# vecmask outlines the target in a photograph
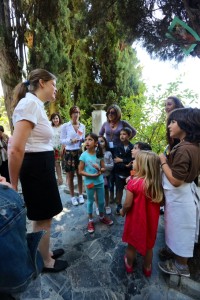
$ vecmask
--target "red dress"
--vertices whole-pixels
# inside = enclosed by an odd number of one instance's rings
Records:
[[[124,230],[122,238],[123,242],[125,242],[135,247],[138,252],[142,255],[146,255],[146,251],[153,248],[156,240],[156,236],[157,232],[160,209],[160,204],[152,202],[151,199],[146,197],[145,194],[143,185],[144,179],[140,178],[134,178],[129,181],[127,185],[127,189],[133,194],[133,204],[131,208],[127,213],[125,222],[124,226]]]

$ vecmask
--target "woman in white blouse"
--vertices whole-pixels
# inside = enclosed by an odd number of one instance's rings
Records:
[[[54,165],[54,154],[52,142],[53,131],[44,108],[44,103],[48,101],[52,102],[55,101],[57,91],[56,84],[56,77],[48,71],[41,69],[37,69],[30,72],[28,80],[17,85],[14,91],[14,102],[16,106],[13,115],[13,120],[14,130],[9,153],[9,168],[11,184],[13,189],[17,190],[19,176],[21,182],[23,195],[27,210],[27,217],[33,221],[33,232],[44,230],[45,232],[39,244],[39,249],[44,262],[43,272],[58,272],[64,270],[68,265],[66,261],[56,259],[64,253],[64,249],[58,249],[55,251],[50,251],[50,230],[53,217],[62,211],[62,205],[56,181]]]
[[[61,136],[60,141],[62,145],[65,145],[65,163],[66,179],[68,183],[72,204],[76,206],[76,205],[84,203],[83,193],[83,189],[82,176],[78,174],[78,169],[79,159],[81,152],[81,144],[85,138],[85,125],[79,122],[80,110],[78,106],[74,106],[70,108],[69,112],[71,119],[69,122],[63,124],[61,130]],[[75,197],[74,190],[74,175],[75,171],[77,176],[78,182],[78,188],[79,194],[78,198]]]
[[[62,121],[61,117],[59,113],[53,113],[50,118],[51,124],[53,131],[53,137],[52,141],[53,141],[54,154],[55,162],[55,166],[57,177],[58,186],[63,184],[62,173],[61,163],[62,159],[63,150],[62,146],[60,142],[61,129],[62,125]]]

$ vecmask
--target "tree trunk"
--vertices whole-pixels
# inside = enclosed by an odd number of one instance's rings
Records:
[[[4,97],[5,105],[9,121],[11,132],[13,128],[11,119],[12,115],[11,105],[12,99],[12,92],[14,87],[21,79],[21,72],[18,63],[18,58],[17,58],[13,35],[12,34],[12,29],[10,21],[10,12],[9,1],[4,0],[0,0],[0,26],[1,30],[0,35],[0,69],[1,79]]]

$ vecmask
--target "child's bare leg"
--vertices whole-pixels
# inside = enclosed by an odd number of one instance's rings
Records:
[[[56,172],[58,180],[58,184],[61,185],[63,182],[62,176],[61,165],[59,161],[55,162],[55,164]]]
[[[175,260],[176,260],[178,264],[187,266],[187,264],[188,258],[177,256],[176,255]]]
[[[136,256],[136,250],[132,245],[128,244],[126,251],[126,255],[128,264],[130,266],[132,266],[135,260]]]
[[[90,214],[88,214],[89,221],[90,220],[94,219],[93,218],[93,216],[91,212]]]
[[[152,266],[153,253],[153,249],[149,249],[149,251],[148,249],[144,258],[144,268],[147,270],[151,270]]]

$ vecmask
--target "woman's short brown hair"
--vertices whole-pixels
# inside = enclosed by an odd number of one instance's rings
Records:
[[[109,114],[109,113],[112,108],[115,112],[116,114],[116,120],[119,121],[120,120],[122,115],[121,110],[119,106],[115,104],[111,105],[110,105],[107,110],[106,115],[107,119]],[[109,123],[109,120],[108,121]]]
[[[70,108],[69,113],[70,117],[71,117],[73,113],[78,111],[80,114],[80,110],[78,106],[74,106]]]

